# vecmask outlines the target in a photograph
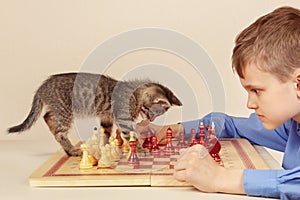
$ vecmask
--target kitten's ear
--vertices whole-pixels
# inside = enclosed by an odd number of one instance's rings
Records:
[[[171,105],[183,106],[182,105],[182,104],[180,100],[175,96],[171,90],[165,87],[163,87],[163,89],[165,93],[167,98]]]
[[[152,102],[152,103],[157,104],[162,104],[170,106],[172,105],[169,101],[168,99],[161,97],[156,97]]]

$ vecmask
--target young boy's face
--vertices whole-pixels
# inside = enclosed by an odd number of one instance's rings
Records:
[[[241,77],[240,81],[242,85],[247,91],[248,95],[247,107],[250,109],[254,109],[259,118],[262,122],[265,128],[271,130],[276,128],[289,119],[293,118],[298,121],[300,118],[300,101],[297,95],[297,90],[295,86],[295,82],[291,80],[284,82],[281,81],[276,77],[270,73],[262,71],[253,64],[251,64],[245,67],[244,76],[243,80]]]

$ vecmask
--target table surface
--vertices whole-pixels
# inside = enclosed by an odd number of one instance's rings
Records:
[[[0,141],[0,161],[1,165],[0,176],[0,190],[1,198],[6,199],[29,199],[33,200],[38,199],[53,199],[57,200],[62,199],[82,200],[89,199],[105,199],[109,198],[110,200],[119,199],[128,199],[132,200],[136,199],[140,200],[147,199],[165,198],[178,200],[187,198],[188,200],[196,199],[258,199],[262,200],[267,198],[249,197],[242,195],[214,194],[202,193],[192,187],[86,187],[52,188],[34,188],[29,185],[28,177],[52,155],[60,148],[55,141],[37,140],[32,140],[4,140]],[[282,154],[274,151],[268,150],[267,151],[261,147],[256,147],[258,151],[261,151],[263,156],[268,164],[272,166],[272,168],[280,168],[280,163],[282,159]]]

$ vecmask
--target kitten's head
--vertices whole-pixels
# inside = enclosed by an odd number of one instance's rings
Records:
[[[181,106],[182,104],[179,99],[175,96],[171,90],[164,86],[160,84],[156,83],[149,83],[144,85],[135,91],[136,108],[134,113],[133,118],[137,118],[140,115],[145,119],[152,121],[157,117],[165,113],[170,107],[174,105]]]

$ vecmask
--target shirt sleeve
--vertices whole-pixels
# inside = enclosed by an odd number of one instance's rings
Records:
[[[201,121],[205,124],[211,124],[213,121],[215,125],[215,131],[218,138],[245,138],[251,143],[260,145],[283,152],[284,151],[290,129],[290,121],[288,121],[276,129],[274,130],[267,130],[263,127],[261,122],[255,113],[251,114],[248,118],[238,117],[234,117],[227,115],[223,113],[214,112],[207,115],[200,119],[180,123],[184,126],[187,136],[190,132],[191,128],[197,129]]]
[[[299,199],[300,195],[300,167],[289,170],[249,170],[251,169],[244,170],[244,186],[246,194],[250,196],[256,196],[273,197],[283,199]]]

